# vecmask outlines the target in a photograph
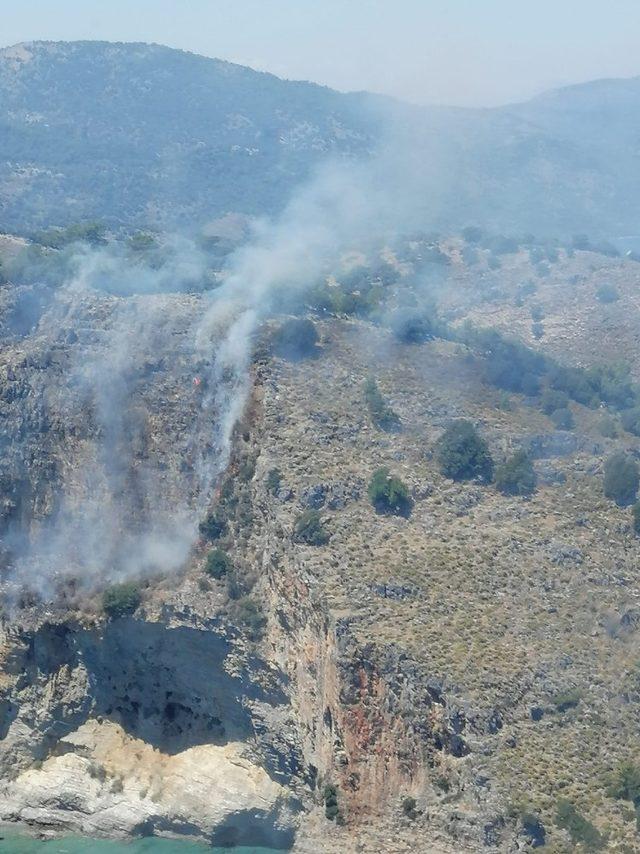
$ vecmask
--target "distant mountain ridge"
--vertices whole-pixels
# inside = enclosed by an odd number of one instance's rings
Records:
[[[81,42],[26,44],[0,52],[0,222],[5,227],[16,224],[25,229],[95,217],[123,224],[190,220],[232,210],[253,214],[269,212],[284,202],[291,187],[303,179],[321,155],[362,153],[372,141],[372,124],[360,115],[361,96],[345,96],[313,84],[284,82],[273,76],[240,66],[154,45]]]
[[[97,42],[33,42],[0,50],[0,229],[22,232],[94,218],[121,227],[173,227],[202,222],[224,213],[267,214],[278,210],[301,181],[326,157],[364,158],[394,125],[401,128],[398,156],[403,157],[402,143],[413,151],[417,179],[424,181],[424,196],[437,199],[429,225],[455,228],[474,221],[511,233],[528,230],[550,234],[583,230],[610,237],[640,229],[640,78],[591,82],[547,93],[523,104],[487,110],[412,107],[362,93],[346,95],[312,83],[288,81],[238,65],[156,45]]]

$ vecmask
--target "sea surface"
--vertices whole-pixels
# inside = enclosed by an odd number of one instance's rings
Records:
[[[90,839],[77,837],[60,838],[53,840],[41,840],[0,831],[0,854],[231,854],[274,854],[273,849],[258,847],[216,848],[191,842],[149,838],[134,840],[128,842]]]

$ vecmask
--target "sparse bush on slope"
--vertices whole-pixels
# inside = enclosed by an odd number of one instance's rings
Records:
[[[613,454],[606,460],[604,468],[604,493],[606,497],[611,499],[621,506],[628,505],[635,501],[640,483],[640,475],[637,462],[629,455],[622,450]]]
[[[228,555],[222,550],[217,548],[210,551],[207,557],[205,568],[206,573],[214,578],[219,580],[229,572],[232,568],[232,562]]]
[[[611,775],[609,781],[607,788],[607,796],[620,800],[624,800],[632,802],[637,809],[640,808],[640,767],[632,762],[627,760],[622,762]]]
[[[443,475],[457,481],[477,478],[485,482],[491,482],[493,475],[494,463],[485,441],[480,437],[472,423],[466,420],[459,420],[451,424],[437,442],[436,450],[438,462]]]
[[[199,524],[199,531],[202,537],[210,541],[216,540],[223,536],[227,529],[227,522],[219,511],[208,514],[206,518]]]
[[[138,607],[141,601],[141,597],[138,586],[132,582],[126,582],[108,587],[103,593],[102,602],[104,611],[112,618],[116,618],[132,614]]]
[[[621,416],[621,423],[624,430],[636,436],[640,436],[640,407],[634,407],[624,411]]]
[[[375,378],[371,377],[365,383],[364,392],[366,401],[372,420],[376,426],[383,430],[391,432],[399,430],[401,425],[400,419],[396,412],[388,405],[379,390]]]
[[[368,487],[368,497],[378,513],[407,516],[411,509],[411,501],[407,487],[399,478],[391,474],[387,467],[381,467],[374,472]]]
[[[282,472],[277,468],[272,468],[268,473],[266,479],[266,489],[270,494],[275,495],[279,492],[282,480]]]
[[[502,464],[496,468],[495,481],[497,489],[504,494],[525,496],[533,493],[536,488],[536,477],[532,462],[524,450],[520,450]]]
[[[319,546],[325,545],[329,540],[329,535],[324,526],[319,511],[311,509],[303,512],[297,519],[294,525],[293,537],[294,542],[301,543],[308,545]]]

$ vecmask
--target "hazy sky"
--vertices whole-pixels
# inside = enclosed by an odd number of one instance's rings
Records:
[[[308,79],[346,90],[370,89],[419,102],[490,105],[524,98],[550,87],[606,76],[640,75],[640,0],[391,0],[0,0],[0,42],[6,44],[35,39],[100,39],[124,41],[152,41],[234,61],[290,78]]]

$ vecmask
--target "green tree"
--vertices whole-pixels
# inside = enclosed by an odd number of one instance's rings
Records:
[[[277,494],[279,492],[282,480],[282,472],[277,468],[273,468],[267,473],[266,486],[268,492],[273,495]]]
[[[103,592],[102,602],[104,611],[112,618],[117,618],[132,614],[138,607],[141,601],[141,597],[138,586],[132,582],[119,583],[109,587]]]
[[[329,540],[329,535],[322,522],[321,515],[317,510],[310,509],[303,512],[297,519],[294,525],[293,538],[295,542],[315,546],[321,546],[326,544]]]
[[[477,478],[485,482],[491,482],[493,475],[494,463],[486,443],[480,436],[471,422],[464,420],[458,420],[449,425],[438,441],[436,447],[437,457],[440,469],[443,475],[457,481],[466,480]]]
[[[640,807],[640,767],[632,762],[627,760],[620,763],[617,769],[611,774],[607,788],[607,794],[611,797],[620,800],[624,800],[631,801],[637,809]]]
[[[624,430],[636,436],[640,436],[640,406],[637,406],[630,409],[623,411],[620,417],[622,426]]]
[[[497,489],[504,494],[525,496],[534,493],[536,486],[536,477],[533,465],[531,460],[524,450],[520,450],[496,469],[495,480]]]
[[[368,497],[378,513],[407,516],[410,512],[411,508],[411,501],[407,487],[399,478],[391,474],[387,467],[381,467],[374,472],[368,487]]]
[[[227,528],[227,523],[223,516],[219,513],[211,513],[199,524],[199,532],[204,538],[210,541],[216,540],[223,536]]]
[[[231,559],[223,550],[217,548],[212,550],[208,553],[205,568],[206,573],[215,579],[220,579],[228,573],[232,569],[233,565]]]
[[[630,504],[635,501],[640,483],[640,475],[637,462],[629,455],[622,451],[618,451],[607,458],[604,467],[604,493],[606,497],[615,501],[618,505],[623,506]]]

